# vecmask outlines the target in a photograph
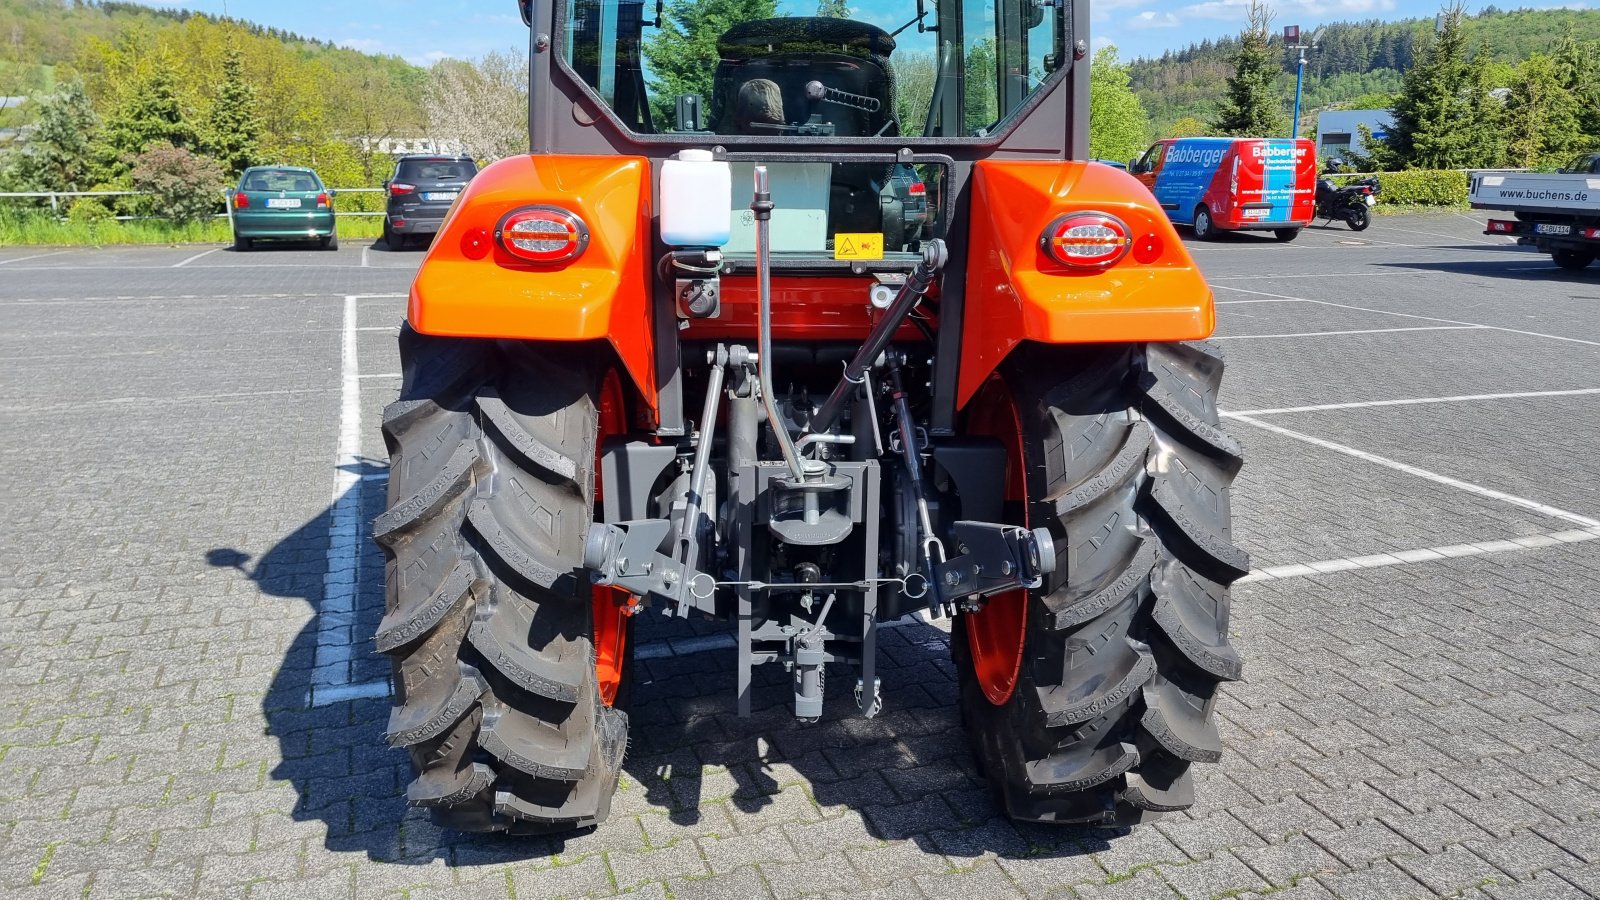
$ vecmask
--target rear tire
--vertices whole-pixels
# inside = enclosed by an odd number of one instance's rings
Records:
[[[321,247],[323,250],[334,251],[338,251],[338,238],[336,232],[321,239]]]
[[[1280,242],[1291,242],[1298,238],[1301,228],[1280,228],[1273,231],[1275,238]]]
[[[613,602],[602,606],[581,563],[585,536],[593,515],[598,434],[621,406],[615,371],[596,367],[593,350],[422,336],[406,324],[399,338],[404,382],[399,400],[385,409],[383,430],[391,458],[388,508],[372,529],[386,556],[387,603],[374,643],[393,659],[396,700],[385,735],[391,745],[408,749],[415,777],[406,790],[409,804],[429,807],[437,824],[465,831],[557,832],[594,825],[606,819],[626,748],[628,717],[597,677],[597,657],[625,672],[628,622]],[[616,390],[617,404],[603,402],[607,385]]]
[[[252,239],[235,235],[233,246],[235,252],[249,252],[253,247],[253,243]]]
[[[1130,825],[1193,805],[1192,762],[1217,762],[1222,749],[1213,713],[1219,683],[1239,679],[1243,665],[1228,641],[1229,584],[1249,570],[1248,557],[1231,543],[1229,487],[1243,460],[1239,445],[1217,427],[1216,394],[1223,368],[1220,353],[1204,344],[1109,345],[1089,350],[1028,346],[1014,354],[969,405],[968,433],[994,433],[983,410],[1010,405],[1021,439],[1008,471],[1021,464],[1026,480],[1025,524],[1051,530],[1058,565],[1039,590],[993,598],[981,612],[959,614],[952,641],[960,682],[960,708],[981,766],[1011,818],[1025,821]],[[985,647],[994,645],[979,617],[1006,612],[995,605],[1010,599],[1026,604],[1026,615],[1019,618],[1020,653],[1010,694],[997,698]],[[1009,504],[1008,515],[1014,522],[1023,512]]]
[[[1216,230],[1213,219],[1209,210],[1204,204],[1196,208],[1192,229],[1197,240],[1214,240],[1216,236]]]
[[[1370,212],[1364,204],[1358,207],[1353,207],[1348,213],[1346,219],[1348,225],[1351,230],[1357,232],[1366,230],[1370,224]]]
[[[399,249],[395,234],[386,216],[382,225],[382,237],[385,243],[386,249],[392,251]]]
[[[1596,258],[1595,254],[1581,251],[1566,249],[1560,249],[1552,251],[1552,258],[1556,265],[1568,271],[1581,271],[1587,268]]]

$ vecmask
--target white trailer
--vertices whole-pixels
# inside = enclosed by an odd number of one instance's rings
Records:
[[[1583,159],[1572,169],[1557,173],[1483,173],[1474,177],[1469,191],[1472,208],[1512,212],[1514,219],[1489,219],[1485,234],[1517,237],[1519,243],[1535,246],[1539,251],[1549,253],[1560,267],[1580,271],[1600,256],[1600,153]]]

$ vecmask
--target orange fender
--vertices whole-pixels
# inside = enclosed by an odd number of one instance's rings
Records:
[[[650,168],[645,158],[609,156],[546,156],[514,156],[489,165],[471,181],[449,212],[411,287],[407,316],[413,328],[427,335],[560,341],[609,340],[651,414],[657,403],[649,275],[651,199]],[[534,264],[510,255],[493,241],[494,230],[505,214],[530,205],[557,206],[576,214],[587,226],[591,241],[578,258],[559,264]]]
[[[1168,219],[1146,187],[1125,172],[1109,166],[1083,162],[981,160],[974,165],[967,279],[957,404],[963,408],[994,369],[1020,342],[1068,343],[1200,340],[1212,334],[1215,318],[1211,291]],[[1139,251],[1102,270],[1078,270],[1063,265],[1047,254],[1040,242],[1046,226],[1063,213],[1091,210],[1111,214],[1129,226]]]

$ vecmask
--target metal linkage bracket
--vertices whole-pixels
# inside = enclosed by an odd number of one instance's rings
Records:
[[[664,519],[643,519],[612,524],[594,523],[588,530],[584,552],[584,566],[594,573],[595,584],[615,586],[639,595],[648,595],[693,606],[698,598],[690,587],[692,583],[711,584],[710,576],[698,571],[690,571],[680,562],[660,552],[672,531],[672,523]]]
[[[956,521],[950,532],[962,552],[949,560],[933,564],[933,592],[939,607],[956,602],[974,603],[981,598],[1021,588],[1037,588],[1042,584],[1044,576],[1054,571],[1056,563],[1053,539],[1045,528],[1029,530],[1021,527],[974,521]]]

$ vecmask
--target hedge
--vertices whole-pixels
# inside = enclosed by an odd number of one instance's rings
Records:
[[[1404,171],[1379,173],[1380,201],[1385,204],[1427,206],[1463,206],[1468,200],[1468,178],[1466,172],[1459,170],[1409,170]]]

